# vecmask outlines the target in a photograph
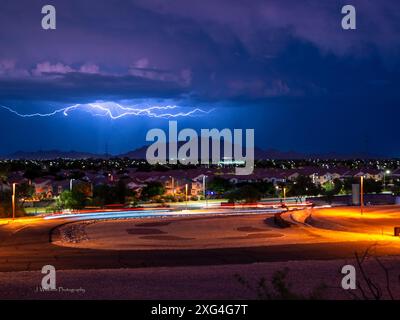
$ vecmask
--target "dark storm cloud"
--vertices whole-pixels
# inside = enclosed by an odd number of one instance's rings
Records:
[[[367,135],[375,154],[397,155],[397,120],[400,116],[400,36],[400,13],[398,0],[354,0],[348,1],[322,0],[113,0],[0,0],[0,105],[10,106],[24,114],[42,110],[49,112],[57,107],[100,100],[117,100],[144,99],[163,101],[185,107],[217,108],[206,117],[207,127],[255,128],[257,146],[311,152],[329,151],[361,152],[361,143]],[[161,120],[126,118],[117,122],[77,112],[70,117],[22,118],[2,109],[0,116],[0,135],[13,138],[0,139],[0,154],[18,149],[65,148],[102,152],[107,139],[119,153],[144,144],[141,138],[148,128],[164,124]],[[41,30],[41,9],[44,4],[53,4],[57,10],[57,28],[54,32]],[[357,30],[344,31],[341,27],[341,6],[351,4],[357,8]],[[179,119],[182,125],[198,129],[206,119],[186,119]],[[138,140],[130,145],[132,137]]]
[[[374,68],[375,78],[369,80],[378,82],[387,77],[389,67],[398,72],[397,55],[399,51],[399,12],[395,1],[352,1],[358,10],[358,31],[345,32],[340,27],[342,1],[238,1],[234,0],[208,1],[176,1],[146,0],[124,1],[51,1],[58,11],[57,31],[43,31],[40,27],[42,1],[3,1],[0,16],[0,56],[1,98],[9,96],[25,99],[33,97],[56,98],[94,98],[98,95],[133,96],[175,96],[179,98],[184,93],[209,101],[242,99],[255,100],[282,97],[296,97],[327,94],[347,91],[346,79],[335,79],[333,84],[325,75],[340,70],[369,67],[374,60],[381,64],[380,68]],[[51,72],[62,73],[55,81],[48,79]],[[355,81],[364,79],[352,73]]]
[[[118,99],[141,98],[144,96],[151,96],[157,98],[170,98],[178,96],[184,92],[180,86],[172,82],[167,82],[154,80],[150,80],[128,75],[124,76],[119,76],[77,73],[71,72],[66,74],[48,73],[45,79],[0,79],[0,99],[7,100],[45,100],[71,102],[75,101],[86,102],[93,101],[97,99]]]

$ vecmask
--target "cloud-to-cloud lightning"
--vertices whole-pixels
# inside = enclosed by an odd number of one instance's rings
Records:
[[[94,116],[99,116],[108,117],[113,120],[114,120],[129,116],[144,116],[156,118],[165,118],[188,117],[195,117],[207,114],[213,111],[213,109],[207,111],[199,108],[195,108],[185,112],[177,110],[181,107],[174,105],[143,107],[133,106],[135,107],[128,106],[124,106],[118,103],[112,102],[102,102],[100,103],[76,104],[74,105],[58,109],[48,113],[38,113],[24,114],[6,106],[0,105],[1,108],[23,118],[46,117],[52,117],[60,114],[67,116],[73,111],[80,110],[88,112]]]

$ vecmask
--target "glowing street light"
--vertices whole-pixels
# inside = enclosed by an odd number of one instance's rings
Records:
[[[388,175],[392,172],[389,170],[385,170],[383,173],[383,180],[384,190],[386,190],[386,175]]]
[[[188,184],[185,184],[185,198],[186,206],[186,210],[188,210]]]
[[[282,187],[276,186],[275,188],[277,192],[279,198],[281,198],[281,194],[280,190],[282,190],[283,196],[283,201],[285,201],[286,197],[286,193],[287,189],[286,187]]]
[[[16,206],[15,206],[16,190],[16,183],[13,183],[13,187],[12,200],[12,220],[16,219],[15,218],[15,212]]]
[[[360,179],[360,209],[361,215],[363,215],[364,199],[364,176],[361,176]]]
[[[206,180],[207,176],[204,175],[203,178],[203,194],[205,201],[206,205],[206,209],[208,206],[207,196],[206,191]]]
[[[170,176],[171,180],[171,185],[172,189],[173,197],[175,197],[175,190],[174,181],[174,177]]]

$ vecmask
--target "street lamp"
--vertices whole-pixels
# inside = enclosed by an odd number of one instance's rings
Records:
[[[75,181],[75,179],[70,179],[70,189],[71,193],[73,189],[73,181]]]
[[[361,176],[360,179],[360,209],[361,215],[363,215],[364,199],[364,176]]]
[[[392,172],[389,170],[385,170],[383,173],[383,180],[384,190],[386,190],[386,175],[388,175]]]
[[[16,219],[15,218],[15,212],[16,206],[15,206],[16,190],[16,183],[13,183],[13,187],[12,200],[12,220]]]
[[[203,194],[206,204],[206,209],[208,206],[207,198],[206,189],[206,180],[207,176],[204,175],[203,178]]]
[[[280,199],[280,203],[285,202],[286,200],[286,192],[287,188],[283,186],[281,187],[279,187],[278,184],[275,188],[277,192],[277,194]],[[282,190],[282,194],[281,193],[280,190]],[[281,195],[282,195],[284,196],[282,197]]]
[[[188,184],[185,184],[185,198],[186,206],[186,210],[188,210]]]
[[[170,176],[171,180],[171,184],[173,196],[175,199],[175,190],[174,181],[174,177]]]

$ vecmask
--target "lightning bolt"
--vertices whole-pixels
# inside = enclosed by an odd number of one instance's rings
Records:
[[[136,106],[123,106],[120,104],[113,102],[106,102],[104,103],[99,103],[77,104],[55,110],[48,113],[41,113],[23,114],[7,106],[0,105],[1,108],[20,117],[24,118],[47,117],[52,117],[61,114],[65,116],[69,116],[70,112],[77,110],[82,110],[90,113],[94,116],[99,116],[108,117],[113,120],[114,120],[129,116],[143,116],[155,118],[165,118],[190,117],[196,117],[208,114],[215,109],[207,110],[203,110],[199,108],[196,108],[186,112],[178,111],[179,107],[175,105],[159,106],[154,106],[143,108]],[[172,111],[176,110],[176,112]]]

